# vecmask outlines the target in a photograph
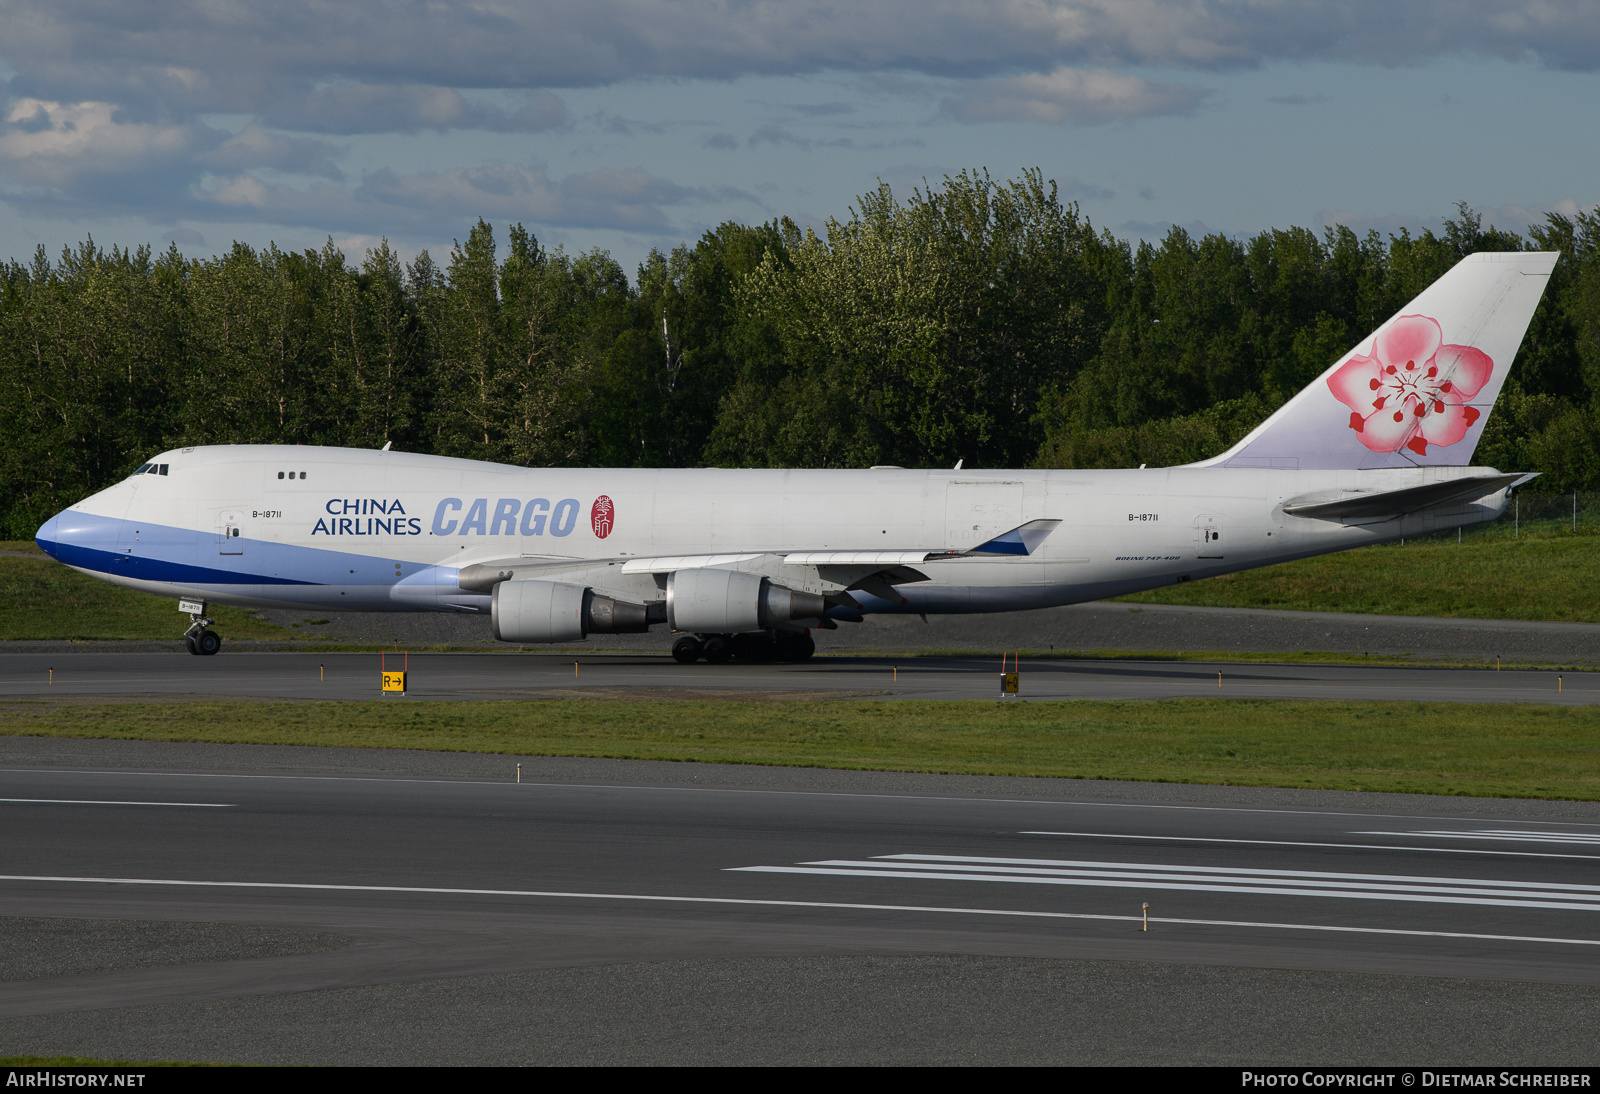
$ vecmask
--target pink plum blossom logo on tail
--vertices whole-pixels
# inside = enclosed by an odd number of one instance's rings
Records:
[[[1459,442],[1481,415],[1477,409],[1466,404],[1490,379],[1494,363],[1488,355],[1471,347],[1444,344],[1441,328],[1434,319],[1419,315],[1402,316],[1375,337],[1372,356],[1353,356],[1327,380],[1331,392],[1351,410],[1349,425],[1367,448],[1375,452],[1395,452],[1404,449],[1426,456],[1428,444],[1443,447]]]

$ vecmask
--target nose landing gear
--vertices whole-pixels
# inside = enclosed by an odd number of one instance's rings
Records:
[[[184,636],[187,649],[191,654],[207,656],[214,655],[220,650],[222,643],[221,636],[210,630],[213,621],[204,614],[204,602],[180,601],[180,610],[189,613],[191,624]]]

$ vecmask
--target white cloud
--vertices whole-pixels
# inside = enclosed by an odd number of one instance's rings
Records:
[[[115,105],[104,102],[65,103],[29,98],[13,101],[0,131],[0,168],[27,184],[52,186],[66,183],[85,170],[101,172],[128,171],[152,163],[164,162],[189,151],[196,137],[192,126],[141,124],[120,124],[114,120]]]
[[[1030,121],[1057,124],[1097,124],[1121,119],[1192,112],[1206,94],[1202,89],[1186,85],[1152,82],[1136,76],[1105,71],[1058,68],[1046,74],[1030,74],[1014,78],[974,82],[963,86],[958,94],[946,100],[942,109],[947,115],[965,122]]]
[[[185,186],[208,172],[243,172],[263,169],[336,178],[340,175],[334,161],[337,149],[323,141],[271,133],[253,124],[234,134],[194,122],[171,124],[123,120],[114,104],[99,101],[63,102],[26,98],[10,103],[0,124],[0,176],[27,189],[24,194],[9,194],[10,201],[66,209],[143,210],[180,200]]]

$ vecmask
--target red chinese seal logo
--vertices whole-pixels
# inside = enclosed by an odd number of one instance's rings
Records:
[[[602,495],[595,500],[591,509],[591,523],[595,536],[600,539],[606,538],[613,531],[614,517],[614,504],[608,496]]]

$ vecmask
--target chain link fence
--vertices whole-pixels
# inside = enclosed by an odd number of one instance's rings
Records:
[[[1479,539],[1512,539],[1532,536],[1600,534],[1600,492],[1573,492],[1553,495],[1518,492],[1509,503],[1503,516],[1495,521],[1409,539],[1415,542],[1465,541]]]

